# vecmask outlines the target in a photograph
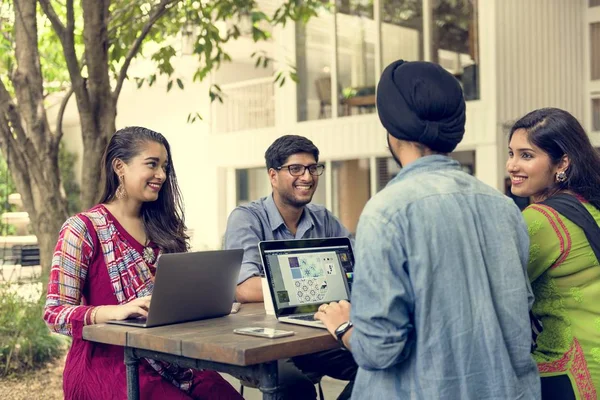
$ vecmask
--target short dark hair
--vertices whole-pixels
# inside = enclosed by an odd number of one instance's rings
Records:
[[[563,182],[556,182],[546,190],[545,196],[550,196],[559,191],[566,190],[579,194],[600,210],[600,154],[592,145],[588,136],[581,125],[575,117],[566,111],[556,108],[542,108],[529,113],[517,121],[510,130],[509,142],[516,130],[523,129],[527,132],[528,141],[547,153],[553,165],[557,165],[566,154],[569,159],[569,166],[565,172],[567,179]]]
[[[283,165],[290,156],[301,153],[306,153],[311,154],[317,163],[319,159],[319,151],[312,141],[303,136],[295,135],[284,135],[273,142],[265,152],[265,158],[267,170],[273,168],[277,168]]]

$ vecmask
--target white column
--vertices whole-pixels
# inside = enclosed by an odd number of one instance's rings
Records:
[[[424,61],[431,61],[432,59],[431,47],[432,35],[432,15],[433,17],[432,9],[432,5],[431,0],[423,0],[422,6],[423,14],[423,41],[424,51],[423,53],[424,57]]]
[[[480,144],[476,145],[475,154],[475,174],[478,179],[487,184],[503,192],[505,171],[504,160],[500,151],[498,144],[494,143],[489,143],[487,144]]]
[[[325,205],[328,210],[332,211],[333,207],[333,189],[334,191],[333,182],[333,163],[329,160],[325,162],[325,178],[326,183],[325,200]]]
[[[381,35],[382,29],[381,10],[382,2],[386,0],[374,0],[373,4],[374,10],[374,21],[376,29],[375,30],[375,47],[374,51],[375,59],[375,73],[374,82],[378,82],[381,74],[383,70],[382,51],[382,39]]]
[[[297,84],[290,79],[288,74],[286,74],[286,81],[284,85],[280,87],[278,83],[274,84],[274,96],[275,124],[277,131],[283,133],[292,131],[297,121]],[[293,65],[296,65],[296,36],[295,24],[292,20],[283,27],[278,26],[274,28],[273,36],[275,39],[275,49],[274,57],[276,61],[276,68],[281,68],[287,71],[288,63],[292,60]]]
[[[332,20],[330,34],[332,39],[331,43],[332,47],[331,57],[331,98],[332,118],[337,118],[339,114],[338,107],[339,107],[338,78],[338,56],[337,23],[337,10],[335,0],[331,0],[332,12]]]
[[[378,176],[377,169],[377,162],[376,157],[373,156],[369,158],[370,185],[370,197],[373,197],[377,192],[377,180]]]

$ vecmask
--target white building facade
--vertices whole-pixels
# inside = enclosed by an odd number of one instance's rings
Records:
[[[441,64],[462,82],[467,102],[467,125],[464,139],[452,156],[459,160],[466,170],[493,187],[504,190],[507,129],[514,120],[532,109],[550,106],[566,109],[583,122],[596,146],[600,144],[600,0],[373,0],[369,1],[338,1],[335,13],[325,11],[305,25],[290,23],[272,30],[272,40],[257,45],[247,36],[228,47],[234,61],[223,66],[211,76],[210,82],[191,83],[195,60],[185,52],[184,43],[176,72],[186,83],[186,90],[165,91],[166,81],[149,88],[136,89],[133,84],[123,89],[118,108],[117,126],[140,125],[162,132],[172,145],[175,166],[184,197],[187,224],[192,234],[192,248],[198,249],[220,248],[228,215],[235,206],[271,193],[263,158],[265,150],[278,137],[285,134],[298,134],[310,138],[321,151],[321,160],[327,165],[313,202],[327,205],[352,232],[367,200],[387,183],[398,170],[388,153],[385,132],[378,120],[374,106],[374,90],[383,67],[396,59],[433,61]],[[65,120],[71,138],[69,148],[78,149],[77,122],[73,111]],[[209,103],[208,88],[214,82],[224,91],[224,104]],[[254,51],[274,59],[265,67],[254,68]],[[139,63],[129,76],[148,76],[152,64]],[[194,125],[186,122],[188,114],[198,112],[205,118]],[[276,0],[259,1],[267,11],[276,9]],[[283,86],[272,81],[279,72],[288,77]],[[298,76],[297,84],[289,79],[290,70]]]

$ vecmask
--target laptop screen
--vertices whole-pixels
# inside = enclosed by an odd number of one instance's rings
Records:
[[[320,304],[349,298],[353,274],[353,257],[348,240],[346,239],[347,245],[339,245],[290,248],[263,249],[263,258],[265,265],[268,270],[267,275],[278,315],[284,315],[315,312]],[[309,241],[299,241],[307,245],[314,244]]]

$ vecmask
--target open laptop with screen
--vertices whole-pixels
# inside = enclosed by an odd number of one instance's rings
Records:
[[[326,328],[320,321],[315,321],[313,317],[319,306],[325,303],[349,299],[354,270],[354,260],[350,240],[346,238],[324,238],[314,239],[265,241],[259,243],[259,250],[271,294],[276,317],[282,322],[315,327]]]
[[[147,318],[136,318],[119,321],[107,321],[107,323],[147,328],[157,326],[211,318],[227,315],[231,312],[243,255],[243,249],[161,254],[158,259],[153,292]]]

